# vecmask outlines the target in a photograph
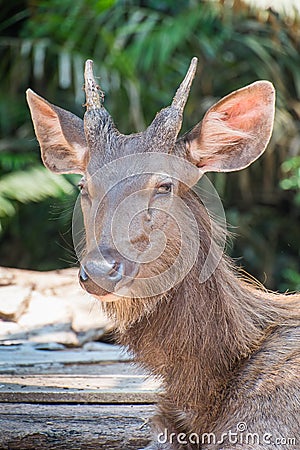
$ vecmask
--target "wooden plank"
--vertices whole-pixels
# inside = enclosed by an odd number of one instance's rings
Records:
[[[132,450],[144,448],[149,441],[150,429],[147,421],[154,411],[154,404],[160,385],[131,363],[129,357],[119,347],[103,344],[98,351],[87,352],[79,349],[59,351],[36,350],[31,346],[0,347],[0,403],[0,449],[14,450],[59,449],[71,450],[80,449]]]
[[[149,441],[151,432],[148,421],[154,412],[154,407],[146,405],[120,405],[116,406],[106,405],[46,405],[8,404],[0,404],[0,450],[35,450],[40,449],[63,450],[79,450],[83,449],[94,450],[136,450],[145,447]]]
[[[89,363],[69,364],[65,365],[61,363],[56,364],[54,360],[52,364],[23,366],[16,367],[12,370],[0,370],[0,376],[6,376],[10,375],[11,377],[18,376],[41,375],[75,375],[84,376],[95,375],[95,376],[116,374],[135,375],[147,375],[144,370],[133,363],[129,362],[109,361],[110,362],[101,361],[100,363],[90,364]]]
[[[128,363],[129,356],[119,347],[107,344],[101,344],[98,350],[89,352],[79,349],[75,350],[53,351],[36,350],[33,346],[16,346],[0,348],[0,402],[21,403],[108,403],[115,404],[120,403],[124,404],[133,403],[154,403],[156,399],[159,385],[155,380],[140,370],[138,371],[133,365]]]
[[[108,403],[114,404],[121,403],[155,403],[160,384],[154,378],[143,375],[125,374],[112,373],[105,375],[90,375],[88,376],[55,374],[49,375],[38,375],[12,376],[0,375],[0,402],[21,403]]]
[[[5,373],[13,371],[18,372],[21,367],[32,366],[41,366],[57,364],[61,364],[65,365],[72,364],[99,364],[110,361],[114,362],[121,361],[131,361],[132,359],[121,347],[108,344],[102,344],[102,349],[95,351],[86,351],[82,349],[67,350],[61,351],[36,350],[31,345],[27,346],[16,346],[0,347],[0,373]]]

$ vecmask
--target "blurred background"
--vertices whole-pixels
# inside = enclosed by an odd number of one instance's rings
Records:
[[[105,104],[121,132],[128,133],[143,130],[160,108],[169,104],[178,85],[184,76],[192,56],[199,57],[199,68],[185,112],[183,133],[199,121],[209,106],[228,93],[258,79],[273,81],[277,92],[276,115],[273,137],[266,153],[247,170],[230,174],[212,174],[212,178],[226,209],[228,223],[235,236],[228,246],[228,251],[240,265],[270,288],[284,292],[300,289],[300,6],[296,0],[232,0],[212,1],[190,0],[146,0],[142,1],[120,0],[17,0],[1,3],[0,14],[0,265],[12,267],[42,270],[69,267],[76,264],[70,232],[73,205],[78,193],[76,176],[56,176],[43,168],[25,97],[25,90],[30,87],[53,103],[83,117],[83,67],[85,59],[90,58],[95,62],[95,74],[100,76],[101,87],[106,93]]]

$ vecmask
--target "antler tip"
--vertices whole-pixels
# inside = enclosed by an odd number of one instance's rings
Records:
[[[173,100],[172,105],[182,111],[183,111],[185,105],[188,97],[192,82],[195,76],[197,67],[198,59],[197,57],[193,57],[191,60],[190,65],[185,77],[177,91],[175,95]]]
[[[104,95],[100,88],[97,84],[94,77],[93,70],[93,60],[89,59],[85,63],[85,68],[84,73],[85,83],[86,103],[87,110],[101,108]]]
[[[84,73],[85,71],[85,76],[91,77],[92,75],[93,77],[93,60],[89,59],[87,60],[86,60],[85,64],[85,68]]]
[[[197,57],[193,57],[191,60],[189,70],[188,68],[188,73],[193,77],[195,76],[196,68],[197,70],[198,59]]]

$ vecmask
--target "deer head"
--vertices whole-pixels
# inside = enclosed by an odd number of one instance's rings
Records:
[[[111,117],[103,105],[103,93],[95,81],[92,69],[92,61],[88,60],[85,66],[86,111],[83,120],[71,113],[51,104],[30,90],[27,91],[27,98],[45,166],[55,173],[75,173],[83,175],[80,185],[85,234],[85,248],[81,256],[80,282],[83,288],[100,299],[110,301],[126,295],[136,297],[164,295],[177,284],[193,265],[198,254],[205,251],[205,246],[195,229],[199,226],[199,220],[194,220],[190,189],[206,171],[224,172],[240,170],[248,166],[264,152],[270,138],[273,124],[275,95],[273,85],[267,81],[259,81],[229,94],[209,109],[202,120],[190,132],[178,138],[182,123],[183,112],[196,71],[197,59],[193,58],[187,73],[170,106],[161,110],[146,130],[140,133],[125,135],[118,131]],[[200,243],[199,250],[193,239]],[[183,206],[184,200],[188,205],[188,209]],[[168,269],[174,266],[173,272]]]

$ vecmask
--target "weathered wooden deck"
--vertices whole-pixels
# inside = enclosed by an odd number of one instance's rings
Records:
[[[88,351],[80,349],[58,350],[39,350],[30,345],[13,345],[0,347],[0,449],[14,450],[62,449],[68,450],[79,449],[91,450],[95,449],[118,450],[142,449],[149,442],[150,434],[149,417],[154,413],[154,403],[159,387],[158,383],[133,366],[128,355],[118,347],[97,342],[96,351]]]

